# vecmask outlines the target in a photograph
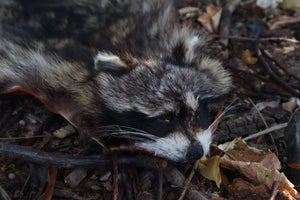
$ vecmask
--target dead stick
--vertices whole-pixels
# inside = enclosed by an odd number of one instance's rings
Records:
[[[282,129],[283,128],[287,127],[288,123],[283,123],[281,124],[280,124],[272,126],[269,128],[254,134],[248,136],[242,139],[246,141],[252,139],[253,139],[262,135],[264,135],[271,132]]]
[[[162,200],[163,183],[163,175],[162,170],[159,169],[157,175],[158,175],[158,179],[157,194],[157,200]]]
[[[113,162],[111,156],[105,156],[101,155],[97,156],[77,156],[63,155],[52,153],[45,152],[37,150],[31,147],[27,147],[23,146],[4,143],[0,142],[0,156],[10,157],[15,158],[21,159],[41,165],[46,166],[55,166],[63,168],[91,168],[108,167],[113,168]],[[118,165],[126,167],[132,166],[150,168],[165,168],[167,165],[167,161],[163,159],[151,156],[141,155],[134,155],[132,156],[120,156],[118,159]]]
[[[253,101],[250,97],[248,99],[250,102],[252,104],[259,115],[263,122],[267,129],[268,127],[269,129],[269,126],[264,118],[262,114]],[[275,149],[276,154],[278,157],[278,149],[275,142],[273,135],[271,133],[269,134]]]
[[[219,35],[218,35],[214,34],[216,35],[211,35],[211,37],[216,38],[220,38],[233,39],[238,40],[255,41],[284,41],[298,44],[299,42],[300,44],[300,41],[293,39],[286,38],[280,37],[276,37],[260,38],[254,38],[238,36]]]
[[[296,80],[300,81],[300,77],[299,77],[294,73],[292,73],[277,60],[268,52],[263,49],[261,49],[263,54],[269,59],[271,60],[284,71],[288,74],[287,75],[294,77]]]
[[[0,199],[7,200],[11,200],[11,199],[7,193],[1,186],[0,184]]]
[[[191,172],[190,173],[189,177],[186,180],[184,184],[184,187],[182,192],[178,200],[183,200],[184,197],[186,193],[190,183],[198,167],[200,160],[197,160],[194,164],[194,165]]]
[[[163,173],[164,175],[167,179],[174,187],[183,188],[186,179],[184,175],[177,169],[173,166],[169,166],[163,170]],[[186,199],[191,200],[209,200],[201,193],[190,183],[186,194]]]
[[[266,61],[262,55],[262,53],[260,49],[258,42],[256,45],[256,49],[258,57],[269,74],[273,77],[276,82],[280,84],[290,92],[297,97],[300,97],[300,94],[286,83],[286,82],[280,79],[272,70],[269,65]]]
[[[118,169],[117,158],[117,154],[115,151],[113,154],[114,171],[113,181],[114,183],[114,187],[113,200],[118,200],[119,193],[118,192]]]
[[[120,170],[121,174],[121,178],[123,185],[124,185],[127,196],[127,200],[131,200],[135,199],[133,197],[133,191],[132,184],[130,180],[130,178],[128,174],[127,168],[123,167],[121,167]]]

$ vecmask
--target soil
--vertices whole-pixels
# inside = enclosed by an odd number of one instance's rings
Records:
[[[300,23],[287,23],[273,31],[269,27],[284,16],[294,17],[299,16],[299,11],[291,9],[275,8],[262,9],[257,7],[253,2],[240,2],[230,14],[227,7],[234,4],[234,0],[224,1],[204,0],[198,1],[187,1],[179,3],[181,7],[191,6],[198,8],[197,12],[187,16],[182,16],[182,23],[191,23],[194,29],[211,36],[209,47],[211,54],[221,59],[225,66],[231,73],[234,80],[234,90],[223,106],[231,104],[232,108],[222,119],[215,134],[211,152],[211,156],[219,153],[216,149],[217,145],[239,138],[243,138],[278,124],[288,122],[296,108],[289,111],[283,108],[283,103],[289,102],[292,97],[300,98],[300,81],[278,66],[282,66],[290,73],[300,77],[300,43],[291,42],[284,39],[300,40]],[[62,167],[57,168],[34,164],[23,159],[9,158],[4,155],[0,159],[0,199],[46,199],[49,192],[54,200],[71,199],[77,200],[90,199],[113,199],[115,186],[114,179],[114,167],[105,167],[81,169],[66,169]],[[76,131],[70,131],[69,135],[62,138],[54,137],[53,132],[69,125],[67,121],[59,115],[51,113],[40,101],[30,96],[0,95],[0,130],[1,142],[29,147],[46,152],[63,155],[84,156],[103,154],[113,156],[101,148],[95,141]],[[118,172],[118,199],[163,199],[167,200],[178,199],[182,191],[182,187],[180,181],[167,175],[162,169],[155,169],[151,166],[132,168],[120,168]],[[270,199],[270,195],[257,197],[255,192],[245,190],[234,193],[229,187],[234,177],[249,180],[233,171],[223,169],[224,180],[219,189],[213,181],[206,179],[196,172],[192,180],[194,187],[197,192],[187,195],[186,199],[221,199]],[[271,151],[276,153],[282,165],[281,172],[284,172],[291,181],[298,176],[298,172],[292,174],[291,169],[288,165],[291,152],[300,153],[296,151],[287,150],[291,142],[285,136],[285,129],[281,129],[264,136],[247,141],[249,145],[265,151]],[[205,13],[209,4],[223,9],[223,14],[217,32],[209,33],[197,19]],[[180,172],[184,177],[188,177],[193,165],[189,163],[176,163],[168,162],[168,169],[172,169],[174,173]],[[251,63],[244,60],[244,50],[249,50],[252,57],[258,58],[257,62]],[[261,51],[267,52],[276,62],[264,54],[259,58],[257,44]],[[275,199],[286,199],[284,195],[280,193]],[[266,67],[264,62],[269,64],[272,74]],[[295,186],[299,186],[300,182],[294,181]],[[267,38],[263,41],[255,40],[259,38]],[[159,184],[163,184],[161,194]],[[257,107],[264,104],[263,110]],[[50,183],[56,182],[53,189]],[[120,157],[127,153],[120,152]],[[136,155],[145,153],[134,152]],[[256,187],[264,187],[262,184]],[[271,194],[272,190],[266,190]]]

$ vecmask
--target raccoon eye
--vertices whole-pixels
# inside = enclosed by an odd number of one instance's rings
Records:
[[[157,116],[157,120],[164,123],[170,123],[173,119],[173,118],[171,114],[164,114],[166,115],[162,115],[158,117]]]
[[[198,108],[196,112],[196,118],[199,119],[206,117],[209,115],[209,104],[206,102],[201,102],[198,107]]]

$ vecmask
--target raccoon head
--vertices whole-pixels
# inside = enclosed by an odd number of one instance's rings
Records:
[[[96,80],[98,85],[99,109],[102,114],[100,117],[102,127],[96,137],[101,141],[110,140],[114,137],[119,142],[109,143],[104,143],[112,148],[117,147],[144,149],[174,161],[192,161],[200,158],[208,153],[212,138],[211,125],[212,121],[210,115],[210,107],[214,102],[219,101],[228,93],[231,87],[231,79],[228,73],[224,70],[219,61],[204,56],[200,58],[194,59],[192,50],[183,46],[177,45],[171,55],[155,57],[144,59],[134,58],[128,54],[124,55],[116,55],[109,53],[100,52],[96,57],[95,62],[98,72]]]

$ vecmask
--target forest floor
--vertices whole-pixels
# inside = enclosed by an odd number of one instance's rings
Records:
[[[130,160],[131,164],[116,169],[114,164],[118,158],[131,159],[139,155],[149,158],[142,153],[122,153],[111,155],[106,152],[94,141],[79,133],[60,116],[50,112],[36,98],[25,96],[0,95],[0,145],[0,150],[35,154],[34,148],[42,157],[44,152],[48,152],[45,157],[53,158],[57,155],[87,156],[104,153],[110,160],[109,168],[98,165],[78,168],[67,166],[69,157],[62,158],[62,163],[52,167],[23,160],[25,155],[16,158],[4,156],[0,157],[0,199],[72,199],[77,200],[90,199],[105,200],[120,196],[116,199],[136,199],[145,200],[158,199],[171,200],[179,198],[186,189],[185,199],[299,199],[300,179],[300,110],[300,48],[300,2],[289,0],[284,1],[296,4],[291,7],[284,5],[274,5],[275,8],[261,8],[252,1],[229,0],[225,1],[204,0],[200,1],[187,0],[178,7],[182,23],[190,23],[195,30],[207,35],[210,39],[209,46],[211,55],[221,59],[225,68],[229,70],[234,80],[234,91],[225,106],[231,105],[231,109],[223,116],[214,135],[214,140],[208,160],[195,163],[175,163],[161,159],[150,159],[145,163],[137,159]],[[18,146],[3,146],[3,144],[13,144]],[[20,146],[30,147],[23,150]],[[186,180],[191,181],[188,185]]]

